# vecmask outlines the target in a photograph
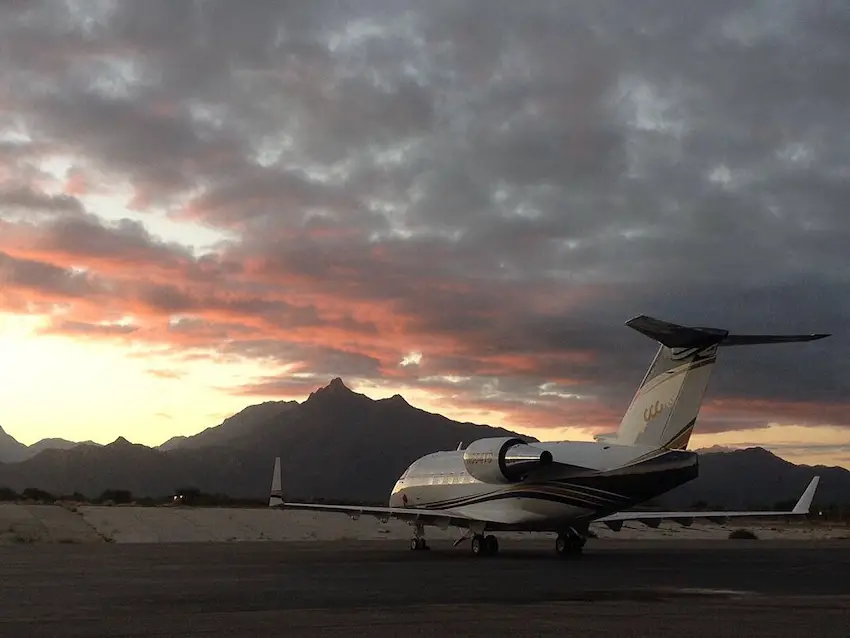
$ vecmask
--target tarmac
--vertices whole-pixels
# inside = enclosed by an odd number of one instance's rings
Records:
[[[850,542],[823,540],[589,540],[582,558],[558,559],[550,539],[515,541],[505,537],[497,557],[473,557],[466,542],[455,549],[446,540],[433,540],[429,552],[411,552],[404,540],[143,544],[22,544],[0,547],[0,636],[350,636],[356,631],[365,636],[556,636],[712,636],[846,636],[850,622]]]

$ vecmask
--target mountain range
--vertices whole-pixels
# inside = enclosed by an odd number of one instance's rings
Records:
[[[156,448],[131,443],[122,437],[107,445],[47,439],[26,447],[0,429],[0,485],[19,492],[31,486],[58,495],[78,492],[93,498],[108,489],[128,489],[136,496],[164,497],[186,486],[239,498],[267,499],[274,457],[281,456],[284,490],[289,498],[341,500],[385,504],[395,479],[415,458],[437,450],[450,450],[479,438],[491,436],[521,436],[534,442],[535,438],[492,426],[458,422],[412,406],[400,395],[377,401],[351,390],[338,378],[312,393],[305,401],[272,401],[250,406],[219,424],[193,436],[172,438]],[[796,499],[815,472],[822,476],[815,504],[850,504],[850,472],[842,468],[795,465],[761,448],[730,451],[720,448],[701,453],[700,477],[658,499],[657,504],[669,507],[688,507],[700,501],[718,507],[771,507],[778,502]]]
[[[0,425],[0,463],[13,463],[26,460],[36,455],[44,450],[51,449],[65,450],[73,448],[79,445],[87,445],[98,446],[100,445],[92,441],[76,442],[60,438],[47,438],[40,440],[33,444],[28,446],[19,442],[10,435]]]

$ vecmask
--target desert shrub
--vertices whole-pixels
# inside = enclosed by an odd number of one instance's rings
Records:
[[[110,502],[114,504],[130,504],[133,500],[132,493],[130,490],[120,489],[108,489],[101,494],[98,500],[103,504]]]
[[[756,534],[750,530],[741,528],[733,531],[729,534],[729,539],[757,540],[758,538]]]
[[[37,488],[29,487],[24,489],[21,495],[22,499],[38,502],[53,503],[56,499],[52,494]]]

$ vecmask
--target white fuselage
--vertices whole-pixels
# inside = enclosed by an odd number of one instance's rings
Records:
[[[590,520],[628,507],[664,492],[696,476],[696,455],[690,452],[674,451],[642,446],[628,446],[591,442],[536,442],[529,445],[551,452],[554,464],[515,482],[492,483],[479,480],[470,474],[465,464],[463,451],[446,451],[429,454],[412,463],[396,482],[389,499],[390,507],[437,509],[463,517],[495,523],[506,529],[562,529],[573,522]]]

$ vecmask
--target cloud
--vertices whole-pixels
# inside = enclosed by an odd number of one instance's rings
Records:
[[[81,299],[102,293],[104,289],[99,280],[83,272],[75,272],[37,261],[16,259],[0,251],[0,283],[6,293],[12,294],[17,290],[26,291],[34,295],[62,301]]]
[[[80,336],[103,336],[126,335],[132,334],[139,329],[137,326],[122,324],[97,324],[75,321],[62,321],[43,330],[41,334],[58,334]]]
[[[336,377],[425,390],[462,409],[494,410],[527,427],[581,426],[595,431],[613,429],[653,355],[653,343],[621,326],[637,313],[742,332],[834,332],[833,338],[812,344],[724,350],[708,394],[702,431],[764,428],[768,422],[849,425],[845,391],[850,374],[843,329],[850,317],[847,258],[850,144],[844,135],[850,56],[850,10],[841,2],[768,4],[723,1],[684,8],[672,0],[641,5],[586,2],[334,2],[176,3],[153,1],[107,5],[70,2],[66,11],[40,3],[3,4],[0,111],[0,271],[4,273],[3,310],[57,314],[49,329],[210,352],[269,363],[269,376],[233,392],[271,396]],[[165,215],[186,232],[185,243],[157,238],[144,216]],[[204,251],[188,246],[196,224],[228,238]],[[125,221],[106,220],[95,194],[127,208]],[[129,315],[135,330],[126,335],[114,327]],[[400,364],[411,352],[422,353],[416,366]]]
[[[185,375],[181,372],[173,370],[156,369],[148,370],[148,374],[157,378],[170,380],[175,379],[182,379]]]

